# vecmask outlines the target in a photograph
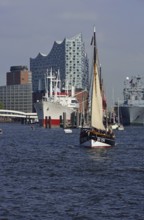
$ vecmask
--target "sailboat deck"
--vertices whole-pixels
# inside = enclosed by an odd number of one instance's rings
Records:
[[[87,132],[89,136],[90,135],[94,135],[105,138],[114,138],[114,134],[112,132],[103,130],[98,130],[91,128],[82,128],[84,132]]]

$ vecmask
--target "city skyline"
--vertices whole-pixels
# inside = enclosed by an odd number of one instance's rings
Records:
[[[27,65],[30,70],[30,57],[35,58],[39,52],[46,54],[49,54],[52,48],[54,41],[61,41],[65,38],[70,38],[81,32],[89,58],[91,60],[91,52],[90,43],[94,24],[96,28],[97,44],[104,82],[105,89],[108,102],[113,102],[113,98],[116,102],[117,98],[122,98],[123,83],[126,77],[138,74],[143,76],[143,58],[144,48],[143,44],[144,32],[143,27],[144,13],[143,15],[144,3],[142,0],[123,0],[119,1],[111,0],[86,0],[82,1],[78,0],[75,2],[64,0],[54,0],[51,2],[44,0],[40,1],[36,0],[25,1],[13,0],[1,0],[0,5],[0,23],[1,27],[0,42],[0,86],[6,84],[6,72],[9,72],[10,66],[23,65]]]

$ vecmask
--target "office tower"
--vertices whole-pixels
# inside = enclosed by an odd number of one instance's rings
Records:
[[[26,84],[20,85],[21,84],[16,85],[0,86],[0,101],[2,104],[4,109],[9,110],[13,110],[20,111],[28,113],[32,112],[32,84],[28,83],[30,84]]]
[[[33,105],[32,102],[32,88],[31,77],[31,73],[26,66],[13,66],[10,68],[10,72],[8,72],[6,73],[6,77],[7,85],[5,86],[0,86],[0,101],[2,104],[4,109],[11,110],[21,111],[30,113],[31,112],[32,112]]]

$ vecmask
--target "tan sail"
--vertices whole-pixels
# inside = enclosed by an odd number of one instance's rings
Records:
[[[105,128],[103,124],[103,112],[102,101],[102,97],[100,87],[99,77],[98,68],[96,63],[95,61],[94,68],[93,85],[92,91],[92,95],[91,112],[91,126],[96,128],[98,129],[105,130]]]

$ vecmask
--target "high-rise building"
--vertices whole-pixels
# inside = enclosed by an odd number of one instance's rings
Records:
[[[32,85],[30,82],[29,84],[17,85],[0,86],[0,101],[2,104],[4,109],[11,110],[22,111],[28,113],[29,113],[33,111],[32,98]]]
[[[32,112],[33,108],[32,95],[32,86],[31,73],[26,66],[13,66],[10,68],[10,72],[7,72],[6,77],[7,85],[5,86],[0,86],[0,101],[2,104],[4,109],[11,110],[21,111],[26,112]]]
[[[51,69],[51,67],[54,72],[60,71],[60,76],[62,83],[66,83],[67,82],[69,86],[75,86],[76,89],[83,89],[87,87],[88,83],[88,59],[86,55],[85,48],[85,46],[82,38],[82,34],[79,34],[69,39],[65,38],[62,42],[55,41],[57,42],[54,42],[53,46],[49,54],[45,55],[41,53],[38,54],[36,58],[30,58],[30,70],[32,73],[32,78],[33,92],[35,92],[40,91],[45,89],[45,75],[47,71]]]

